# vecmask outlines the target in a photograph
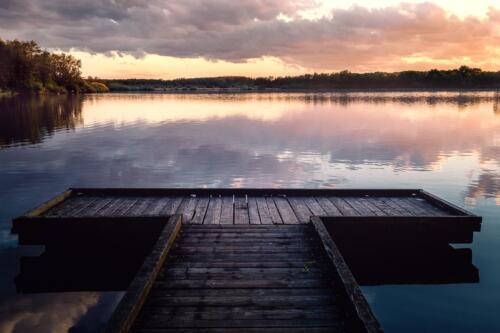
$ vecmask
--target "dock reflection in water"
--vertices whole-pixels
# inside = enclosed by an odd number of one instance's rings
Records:
[[[422,245],[421,243],[405,244],[395,242],[391,243],[383,243],[362,244],[350,242],[350,244],[344,243],[338,244],[343,256],[360,285],[416,284],[440,284],[463,283],[479,283],[479,271],[472,263],[472,250],[467,248],[456,249],[447,244]]]

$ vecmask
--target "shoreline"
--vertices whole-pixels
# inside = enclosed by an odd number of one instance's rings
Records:
[[[90,95],[115,94],[170,94],[175,95],[218,94],[256,94],[279,93],[304,94],[329,94],[376,93],[482,93],[496,93],[500,94],[500,88],[442,88],[438,89],[432,88],[378,88],[364,89],[366,88],[352,89],[272,89],[238,89],[226,88],[222,89],[202,88],[194,89],[165,89],[143,90],[113,90],[106,92],[67,92],[63,93],[49,92],[21,91],[0,91],[0,97],[10,97],[22,95],[29,96],[67,96]]]
[[[186,90],[181,89],[175,90],[171,89],[159,90],[161,89],[149,90],[112,90],[107,93],[161,93],[184,94],[207,93],[274,93],[272,92],[281,93],[342,93],[365,92],[500,92],[500,88],[465,88],[461,89],[455,88],[430,89],[424,88],[377,88],[367,89],[363,88],[355,89],[210,89],[196,88],[198,89]]]
[[[392,89],[386,88],[366,89],[362,88],[356,89],[209,89],[198,88],[193,90],[174,89],[156,90],[114,90],[108,92],[107,94],[132,94],[136,93],[157,94],[247,94],[284,93],[388,93],[395,92],[393,93],[416,92],[441,93],[451,92],[455,93],[466,92],[485,92],[500,93],[500,88],[478,88],[474,89],[470,88],[459,89],[455,88],[432,89],[422,88],[396,88]]]

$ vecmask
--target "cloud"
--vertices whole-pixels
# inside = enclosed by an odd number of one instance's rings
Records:
[[[357,5],[347,9],[337,9],[319,19],[305,19],[299,14],[318,5],[314,1],[244,0],[240,1],[222,0],[182,0],[177,1],[113,0],[73,1],[55,0],[5,0],[0,5],[0,35],[8,38],[35,39],[47,48],[77,49],[101,53],[115,51],[137,55],[145,53],[187,58],[202,57],[208,59],[240,62],[264,56],[277,57],[291,64],[324,69],[336,69],[371,70],[379,68],[390,69],[425,66],[438,63],[443,65],[462,62],[475,63],[489,67],[500,64],[497,59],[500,51],[500,11],[491,7],[486,18],[466,17],[462,19],[431,3],[403,4],[380,8],[365,8]],[[292,20],[279,19],[284,16]]]

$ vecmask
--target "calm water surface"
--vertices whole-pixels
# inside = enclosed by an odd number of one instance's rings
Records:
[[[490,92],[448,93],[406,93],[181,95],[121,94],[76,97],[21,97],[0,99],[0,332],[92,332],[103,326],[122,293],[92,293],[16,294],[13,279],[18,274],[20,257],[38,253],[39,249],[17,247],[17,238],[10,234],[11,219],[71,186],[139,187],[299,187],[322,188],[423,188],[484,217],[483,228],[472,243],[473,263],[479,270],[480,282],[468,284],[379,286],[362,288],[387,332],[500,332],[498,313],[500,301],[500,95]]]

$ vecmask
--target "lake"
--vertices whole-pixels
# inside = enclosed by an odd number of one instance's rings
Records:
[[[39,254],[40,248],[18,247],[16,237],[10,234],[11,219],[70,187],[241,187],[346,188],[422,188],[484,217],[482,231],[476,234],[473,245],[459,245],[472,249],[472,260],[479,272],[479,282],[432,285],[390,285],[363,287],[364,293],[387,332],[500,332],[498,316],[500,298],[500,94],[493,92],[354,92],[347,93],[160,94],[114,94],[75,96],[20,96],[0,99],[0,332],[92,332],[101,329],[121,297],[121,292],[87,292],[18,294],[13,280],[19,271],[20,257]]]

